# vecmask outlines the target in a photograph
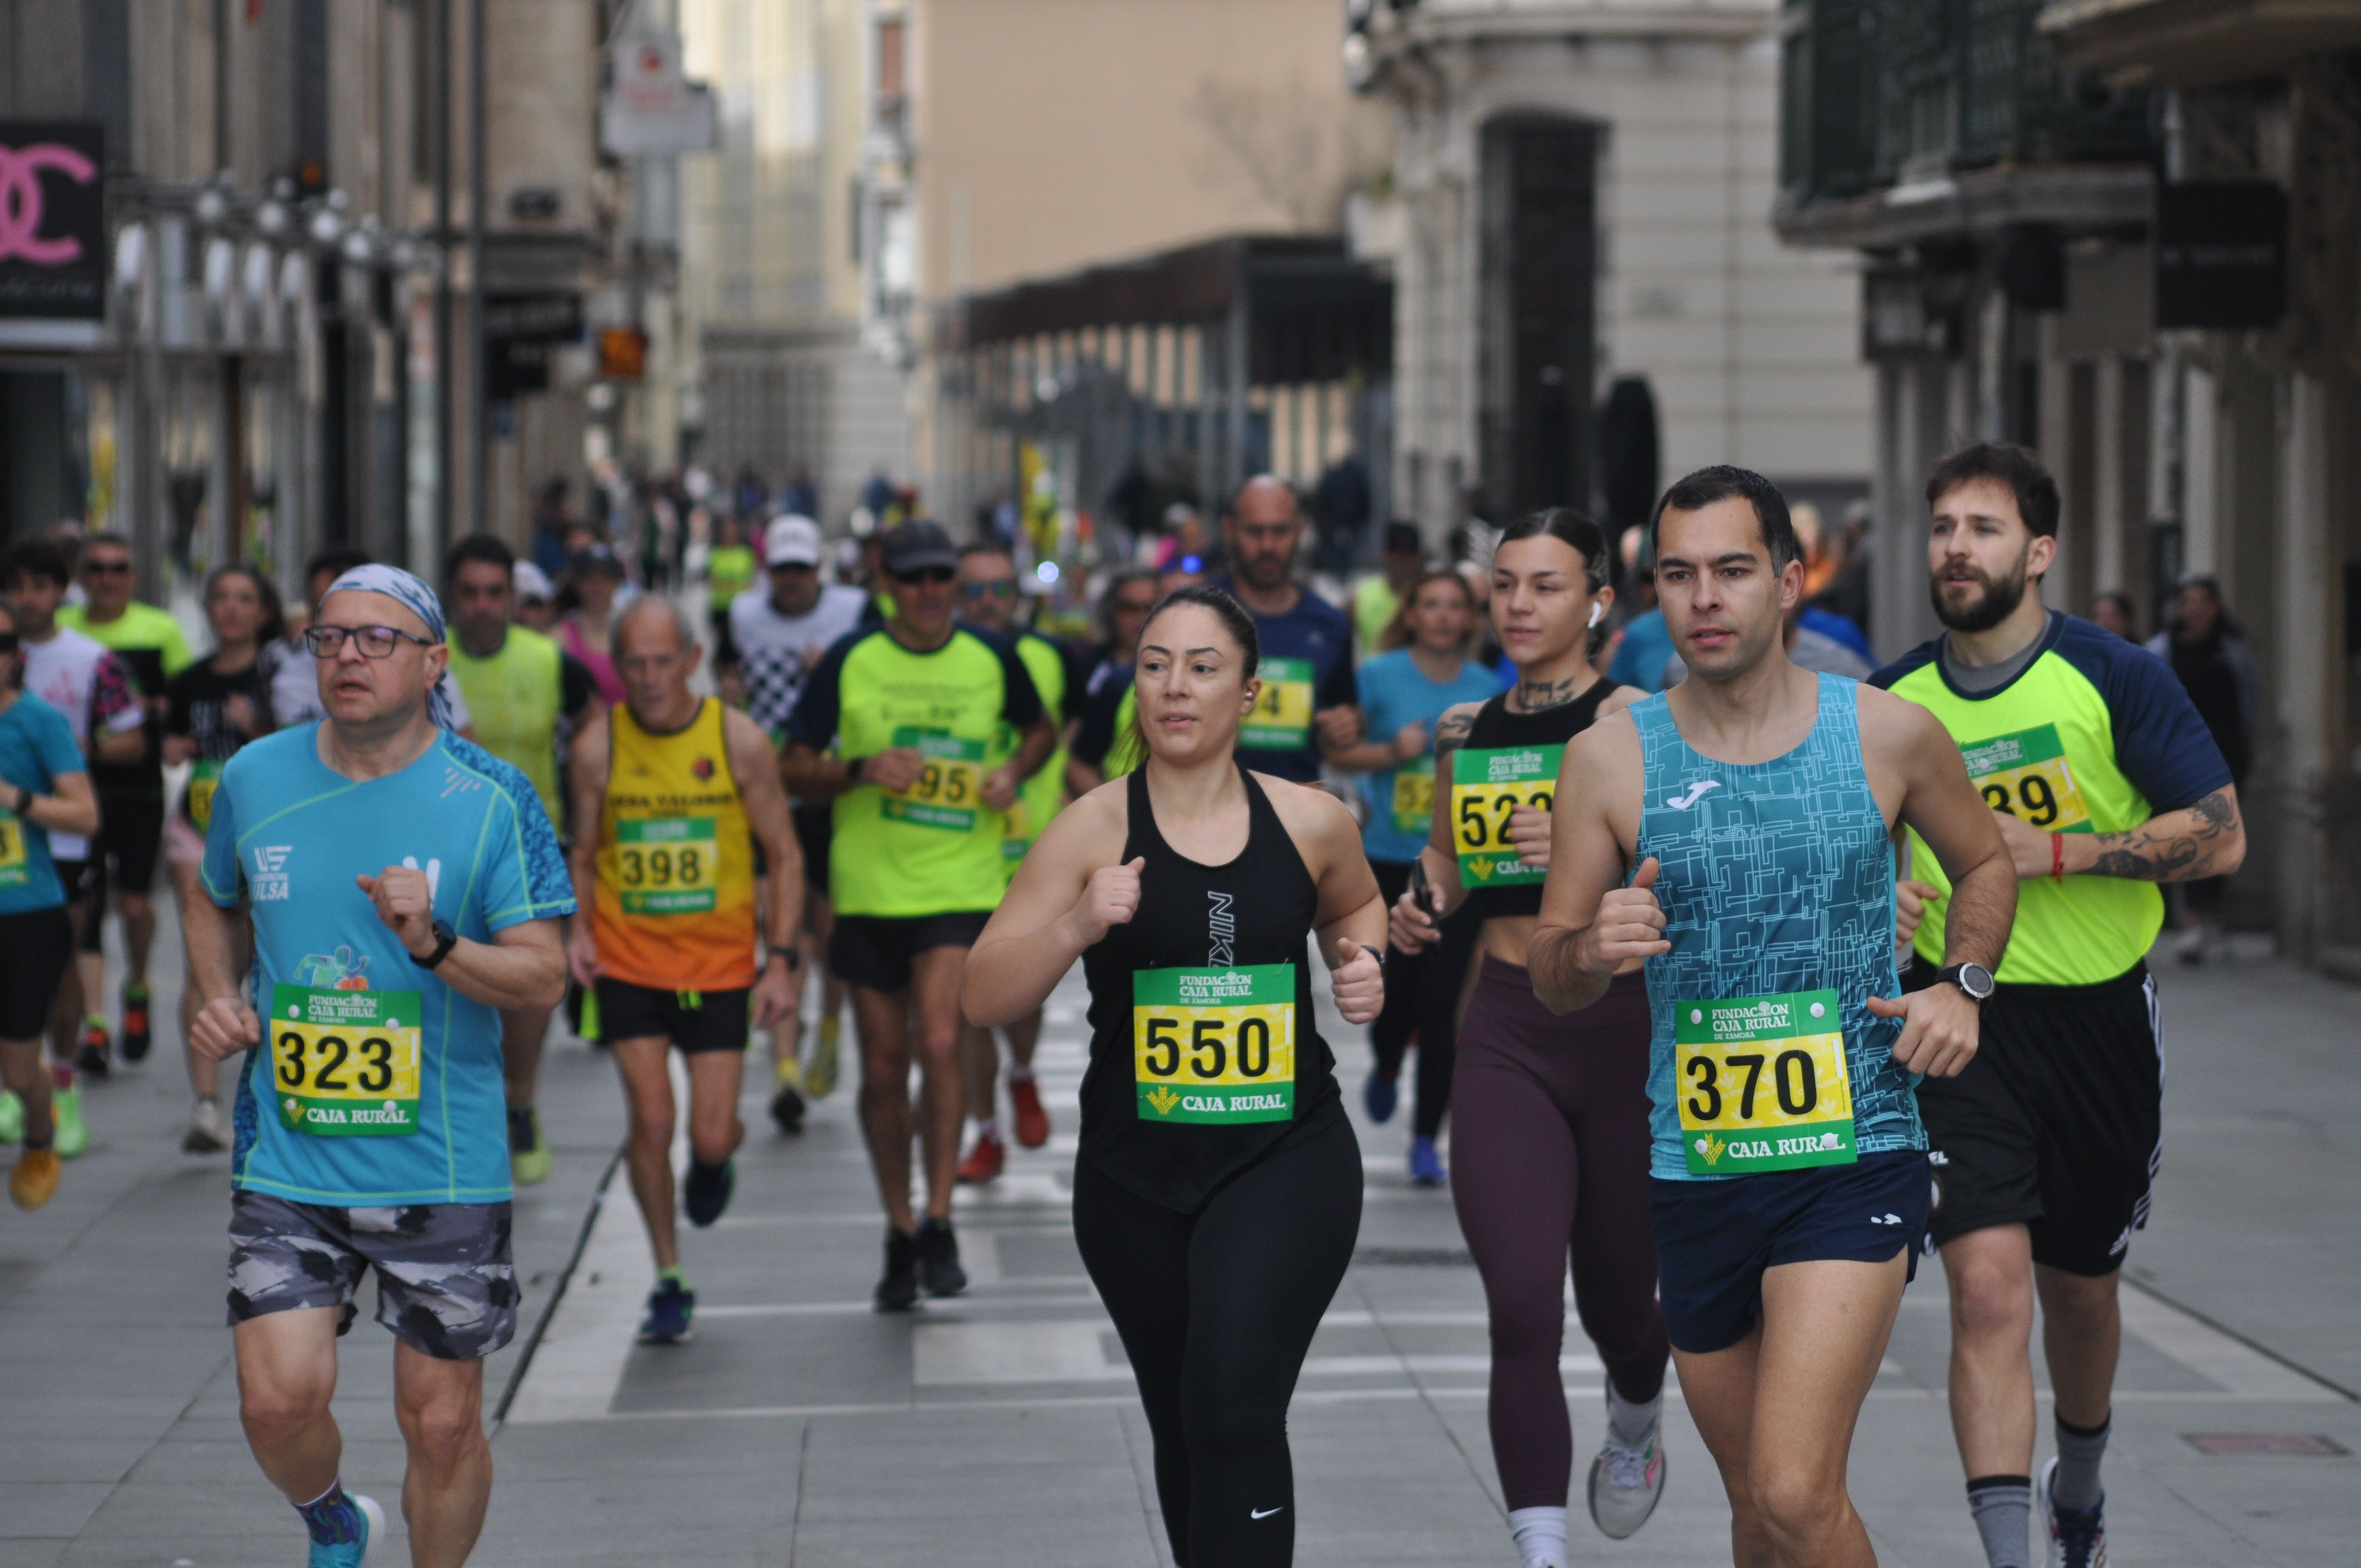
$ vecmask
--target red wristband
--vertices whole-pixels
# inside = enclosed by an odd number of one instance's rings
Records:
[[[2053,832],[2050,836],[2052,840],[2052,879],[2062,883],[2064,873],[2064,834]]]

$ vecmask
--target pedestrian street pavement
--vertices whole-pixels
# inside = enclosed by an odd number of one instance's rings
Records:
[[[552,1049],[543,1091],[559,1169],[516,1203],[524,1331],[488,1368],[498,1479],[480,1564],[1164,1564],[1147,1440],[1116,1336],[1091,1291],[1067,1223],[1085,1001],[1074,976],[1052,1001],[1038,1068],[1057,1135],[955,1209],[972,1291],[895,1318],[870,1310],[883,1229],[847,1084],[816,1106],[801,1138],[781,1138],[762,1115],[768,1065],[750,1064],[737,1196],[721,1223],[683,1243],[699,1303],[694,1343],[656,1349],[630,1342],[653,1271],[626,1183],[612,1171],[621,1111],[609,1064],[571,1040]],[[2353,1074],[2352,990],[2259,960],[2163,977],[2170,1057],[2166,1162],[2153,1229],[2134,1245],[2116,1435],[2107,1468],[2114,1559],[2125,1566],[2349,1562],[2361,1499],[2361,1350],[2350,1305],[2361,1285],[2361,1086]],[[177,1153],[183,1080],[169,1038],[143,1069],[90,1092],[95,1143],[48,1211],[0,1219],[0,1563],[236,1565],[297,1561],[299,1530],[243,1448],[221,1305],[225,1164]],[[1486,1339],[1481,1290],[1445,1194],[1410,1188],[1402,1169],[1407,1127],[1358,1124],[1366,1047],[1327,1014],[1370,1181],[1357,1257],[1314,1343],[1291,1413],[1302,1564],[1512,1564],[1485,1426]],[[1883,1563],[1980,1568],[1943,1400],[1948,1335],[1938,1263],[1910,1289],[1853,1453],[1851,1486]],[[1656,1518],[1631,1541],[1607,1542],[1581,1517],[1579,1480],[1603,1428],[1600,1364],[1571,1321],[1560,1372],[1576,1416],[1576,1562],[1697,1564],[1727,1560],[1727,1508],[1677,1395],[1667,1405],[1668,1492]],[[389,1341],[365,1314],[346,1343],[340,1398],[348,1482],[393,1504],[402,1461],[390,1411]],[[2240,1453],[2319,1441],[2340,1453]]]

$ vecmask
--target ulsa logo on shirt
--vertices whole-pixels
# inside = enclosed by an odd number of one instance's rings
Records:
[[[255,846],[251,851],[252,866],[247,877],[253,902],[284,901],[291,896],[291,882],[285,866],[293,846],[288,845]]]

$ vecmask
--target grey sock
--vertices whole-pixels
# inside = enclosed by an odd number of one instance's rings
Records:
[[[1663,1394],[1642,1404],[1626,1400],[1609,1382],[1608,1388],[1610,1437],[1620,1446],[1636,1449],[1645,1443],[1661,1413]]]
[[[1969,1504],[1991,1568],[2032,1568],[2029,1542],[2032,1488],[2029,1477],[2019,1475],[1992,1475],[1971,1480],[1966,1486]]]
[[[2111,1419],[2093,1429],[2079,1428],[2058,1417],[2054,1422],[2059,1464],[2052,1487],[2052,1503],[2059,1509],[2080,1513],[2098,1506],[2104,1499],[2101,1480],[2101,1465],[2112,1426]]]

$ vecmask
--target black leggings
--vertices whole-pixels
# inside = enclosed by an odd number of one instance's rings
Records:
[[[1650,1189],[1649,1006],[1643,978],[1620,977],[1594,1006],[1565,1020],[1549,1014],[1532,994],[1525,970],[1486,955],[1463,1027],[1452,1186],[1456,1211],[1487,1292],[1492,1351],[1488,1421],[1507,1508],[1565,1506],[1572,1462],[1572,1435],[1559,1370],[1569,1252],[1576,1311],[1617,1392],[1637,1404],[1661,1392],[1670,1346],[1658,1297]]]
[[[1381,1074],[1398,1075],[1414,1031],[1419,1040],[1412,1131],[1430,1139],[1439,1135],[1451,1099],[1459,997],[1480,923],[1465,906],[1442,924],[1440,943],[1414,955],[1394,951],[1389,958],[1385,1002],[1380,1016],[1369,1025],[1370,1041]],[[1372,861],[1384,902],[1389,910],[1407,888],[1411,867],[1409,862]]]
[[[1158,1492],[1175,1563],[1187,1568],[1279,1568],[1292,1562],[1296,1504],[1285,1420],[1293,1387],[1314,1333],[1349,1264],[1361,1216],[1363,1168],[1350,1124],[1331,1103],[1326,1126],[1266,1157],[1236,1176],[1191,1217],[1142,1199],[1101,1174],[1087,1157],[1078,1161],[1074,1184],[1073,1229],[1082,1256],[1129,1355],[1151,1431]]]

